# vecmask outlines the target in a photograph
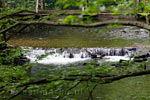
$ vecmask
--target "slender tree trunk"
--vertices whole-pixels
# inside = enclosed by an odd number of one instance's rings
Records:
[[[41,9],[44,10],[45,8],[45,1],[43,0],[41,0]]]
[[[4,0],[0,0],[0,8],[5,8],[5,1]],[[1,9],[0,11],[1,13]]]
[[[146,0],[143,0],[144,6],[146,4]]]
[[[89,0],[86,0],[86,8],[88,8],[89,4]]]
[[[5,8],[5,0],[1,0],[3,1],[2,5],[3,3],[3,8]]]
[[[135,2],[135,7],[137,7],[140,1],[141,0],[134,0]]]
[[[84,11],[87,7],[88,9],[89,1],[90,0],[85,0],[85,4],[83,8],[82,6],[82,11]]]
[[[149,24],[149,15],[147,15],[146,18],[146,24]]]
[[[5,1],[4,0],[0,0],[0,8],[4,8],[5,6]]]
[[[39,0],[36,0],[36,4],[35,11],[37,14],[39,10]]]

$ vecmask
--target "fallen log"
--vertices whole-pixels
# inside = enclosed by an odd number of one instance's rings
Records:
[[[74,23],[70,24],[66,23],[55,22],[49,21],[23,21],[18,23],[20,24],[29,25],[33,24],[31,25],[40,24],[45,24],[55,26],[70,26],[73,27],[71,26],[78,27],[84,27],[88,28],[93,27],[97,27],[104,26],[110,24],[117,24],[128,25],[140,27],[145,29],[150,30],[150,25],[147,24],[143,22],[137,21],[124,21],[122,20],[118,21],[110,20],[112,21],[107,21],[94,23],[90,24],[84,24]]]

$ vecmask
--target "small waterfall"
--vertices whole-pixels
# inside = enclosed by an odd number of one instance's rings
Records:
[[[39,48],[26,47],[22,47],[22,49],[31,51],[25,54],[25,56],[30,59],[30,60],[32,63],[36,61],[37,57],[45,54],[49,54],[44,58],[42,59],[37,61],[38,63],[45,64],[54,64],[63,65],[71,63],[82,62],[91,60],[95,58],[99,58],[103,59],[104,58],[108,60],[109,61],[111,61],[110,59],[114,59],[112,61],[119,61],[114,57],[117,57],[119,59],[123,59],[127,60],[131,54],[135,54],[136,50],[136,48],[51,48],[47,49]]]

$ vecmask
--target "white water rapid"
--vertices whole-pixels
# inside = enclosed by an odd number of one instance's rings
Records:
[[[24,55],[29,59],[31,63],[37,63],[35,62],[42,64],[48,65],[49,64],[60,65],[73,64],[71,63],[83,62],[91,60],[96,58],[100,59],[104,59],[106,61],[114,62],[122,60],[128,60],[130,59],[130,55],[135,54],[136,50],[136,48],[51,48],[47,49],[39,48],[26,47],[22,47],[22,49],[27,50],[29,50],[29,52]],[[43,55],[47,55],[43,58],[37,61],[37,57]]]

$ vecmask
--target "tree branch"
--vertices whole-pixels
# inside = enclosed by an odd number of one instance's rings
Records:
[[[40,80],[32,81],[16,86],[18,87],[16,88],[20,87],[32,85],[36,85],[35,84],[37,85],[49,83],[60,80],[71,81],[77,80],[79,78],[73,77],[59,78],[52,78],[54,77],[47,79],[48,78],[44,79],[46,78]],[[83,77],[85,78],[81,78],[80,81],[86,81],[90,79],[89,77]]]
[[[123,75],[118,75],[109,77],[105,77],[101,78],[103,77],[98,77],[98,75],[92,78],[91,76],[81,77],[68,77],[70,76],[63,78],[60,77],[56,78],[52,77],[47,79],[48,78],[46,78],[39,80],[33,80],[26,83],[21,84],[15,87],[16,88],[24,87],[19,91],[19,92],[8,99],[6,100],[10,100],[10,98],[13,98],[17,96],[23,92],[28,86],[33,85],[38,85],[45,84],[60,80],[67,81],[72,81],[79,80],[79,82],[75,84],[75,85],[68,89],[68,91],[69,91],[76,87],[76,86],[80,84],[80,82],[85,81],[98,82],[99,80],[100,84],[104,84],[111,83],[118,80],[130,77],[132,77],[146,75],[150,74],[150,70],[143,70],[145,71],[141,71],[129,74]],[[97,82],[97,85],[96,84],[90,92],[90,96],[91,94],[92,93],[98,84]],[[91,96],[90,97],[91,99]]]
[[[12,29],[21,24],[18,22],[14,24],[9,27],[6,28],[0,31],[0,34],[3,34]]]
[[[80,74],[76,75],[69,75],[69,77],[91,77],[93,75],[85,74]],[[106,75],[98,73],[96,73],[95,76],[96,77],[102,78],[107,77],[112,77],[116,75],[107,75],[106,73]]]
[[[34,11],[23,10],[10,14],[6,15],[0,18],[0,20],[4,19],[5,18],[11,17],[19,14],[20,13],[27,12],[35,14],[35,12]]]
[[[82,81],[78,81],[77,83],[67,90],[67,92],[68,92],[78,86],[81,82]],[[55,100],[59,100],[63,97],[60,96]]]
[[[17,31],[14,32],[16,33],[13,33],[8,36],[7,37],[6,41],[7,41],[12,37],[16,35],[22,31],[27,27],[29,26],[27,25],[23,25],[19,26],[19,27]],[[17,26],[16,25],[16,27],[17,27]]]
[[[98,84],[97,84],[95,85],[94,85],[92,89],[89,93],[89,96],[87,100],[90,100],[90,98],[93,100],[93,92],[95,88],[96,88]]]
[[[137,72],[125,75],[121,75],[117,76],[118,75],[111,77],[106,77],[102,78],[100,77],[96,77],[91,79],[91,77],[72,77],[60,78],[56,78],[54,79],[53,77],[48,79],[44,79],[33,81],[28,82],[17,86],[18,87],[20,87],[32,85],[38,85],[43,84],[50,83],[54,81],[62,80],[69,81],[74,81],[78,79],[81,81],[90,81],[88,80],[93,81],[97,80],[104,81],[100,84],[112,83],[111,82],[119,80],[125,78],[139,76],[146,75],[150,74],[150,70],[145,70],[143,71]]]
[[[0,34],[3,34],[4,41],[6,42],[7,40],[6,36],[6,32],[14,28],[20,24],[18,22],[14,24],[9,27],[4,29],[0,31]]]
[[[102,84],[111,83],[114,81],[115,81],[126,78],[131,77],[139,76],[146,75],[150,74],[150,70],[146,70],[138,72],[137,72],[125,75],[122,75],[110,77],[103,78],[102,80],[104,80],[104,83]]]
[[[24,86],[20,91],[9,98],[5,100],[10,100],[16,97],[22,93],[25,89],[27,89],[28,86]]]

